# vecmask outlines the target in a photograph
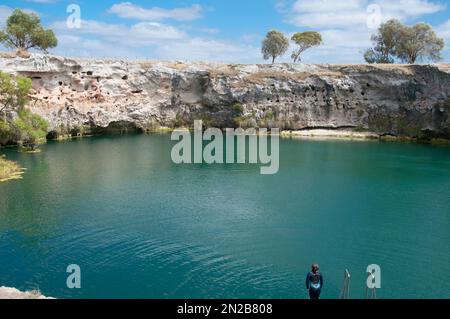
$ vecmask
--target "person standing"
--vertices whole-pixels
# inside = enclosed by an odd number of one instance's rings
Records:
[[[313,264],[311,268],[311,272],[308,273],[306,279],[306,287],[309,292],[309,295],[310,299],[319,299],[323,285],[323,277],[321,273],[319,271],[319,265],[317,264]]]

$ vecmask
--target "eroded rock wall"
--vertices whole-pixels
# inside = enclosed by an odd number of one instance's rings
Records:
[[[398,65],[306,65],[302,64],[254,65],[229,65],[217,63],[201,63],[101,60],[84,60],[41,55],[34,55],[29,58],[0,58],[0,70],[13,74],[18,74],[33,78],[33,93],[29,107],[49,121],[52,131],[59,134],[86,130],[123,129],[151,129],[159,127],[172,127],[193,125],[193,119],[202,119],[207,126],[229,127],[234,126],[245,126],[276,127],[287,130],[322,129],[349,129],[409,137],[426,136],[450,138],[450,64],[404,66]]]

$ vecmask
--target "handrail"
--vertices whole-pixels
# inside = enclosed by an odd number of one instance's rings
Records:
[[[346,269],[344,273],[344,278],[343,287],[341,291],[340,298],[341,299],[349,299],[350,280],[351,276],[348,270]]]
[[[366,299],[377,299],[376,288],[377,287],[369,288],[367,285],[366,290]],[[373,273],[369,275],[372,277],[372,280],[375,280],[375,277]]]

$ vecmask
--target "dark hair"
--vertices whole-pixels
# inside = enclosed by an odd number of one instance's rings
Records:
[[[313,264],[311,267],[313,273],[315,273],[319,271],[319,265],[317,264]]]

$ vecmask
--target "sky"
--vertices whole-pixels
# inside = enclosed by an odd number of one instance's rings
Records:
[[[443,53],[444,61],[450,61],[450,0],[243,0],[132,0],[128,1],[108,0],[99,1],[85,0],[76,1],[52,0],[0,0],[0,28],[4,27],[7,18],[15,7],[40,15],[43,25],[54,30],[59,42],[58,47],[50,50],[50,54],[79,57],[104,57],[134,59],[202,61],[219,61],[233,63],[264,63],[261,52],[261,42],[268,30],[278,29],[290,37],[293,33],[312,30],[321,32],[324,42],[321,47],[311,49],[303,55],[302,61],[306,63],[363,63],[363,52],[371,46],[370,37],[381,23],[391,18],[396,18],[407,24],[426,22],[433,26],[439,36],[444,38],[447,44]],[[278,61],[288,62],[294,46]]]

